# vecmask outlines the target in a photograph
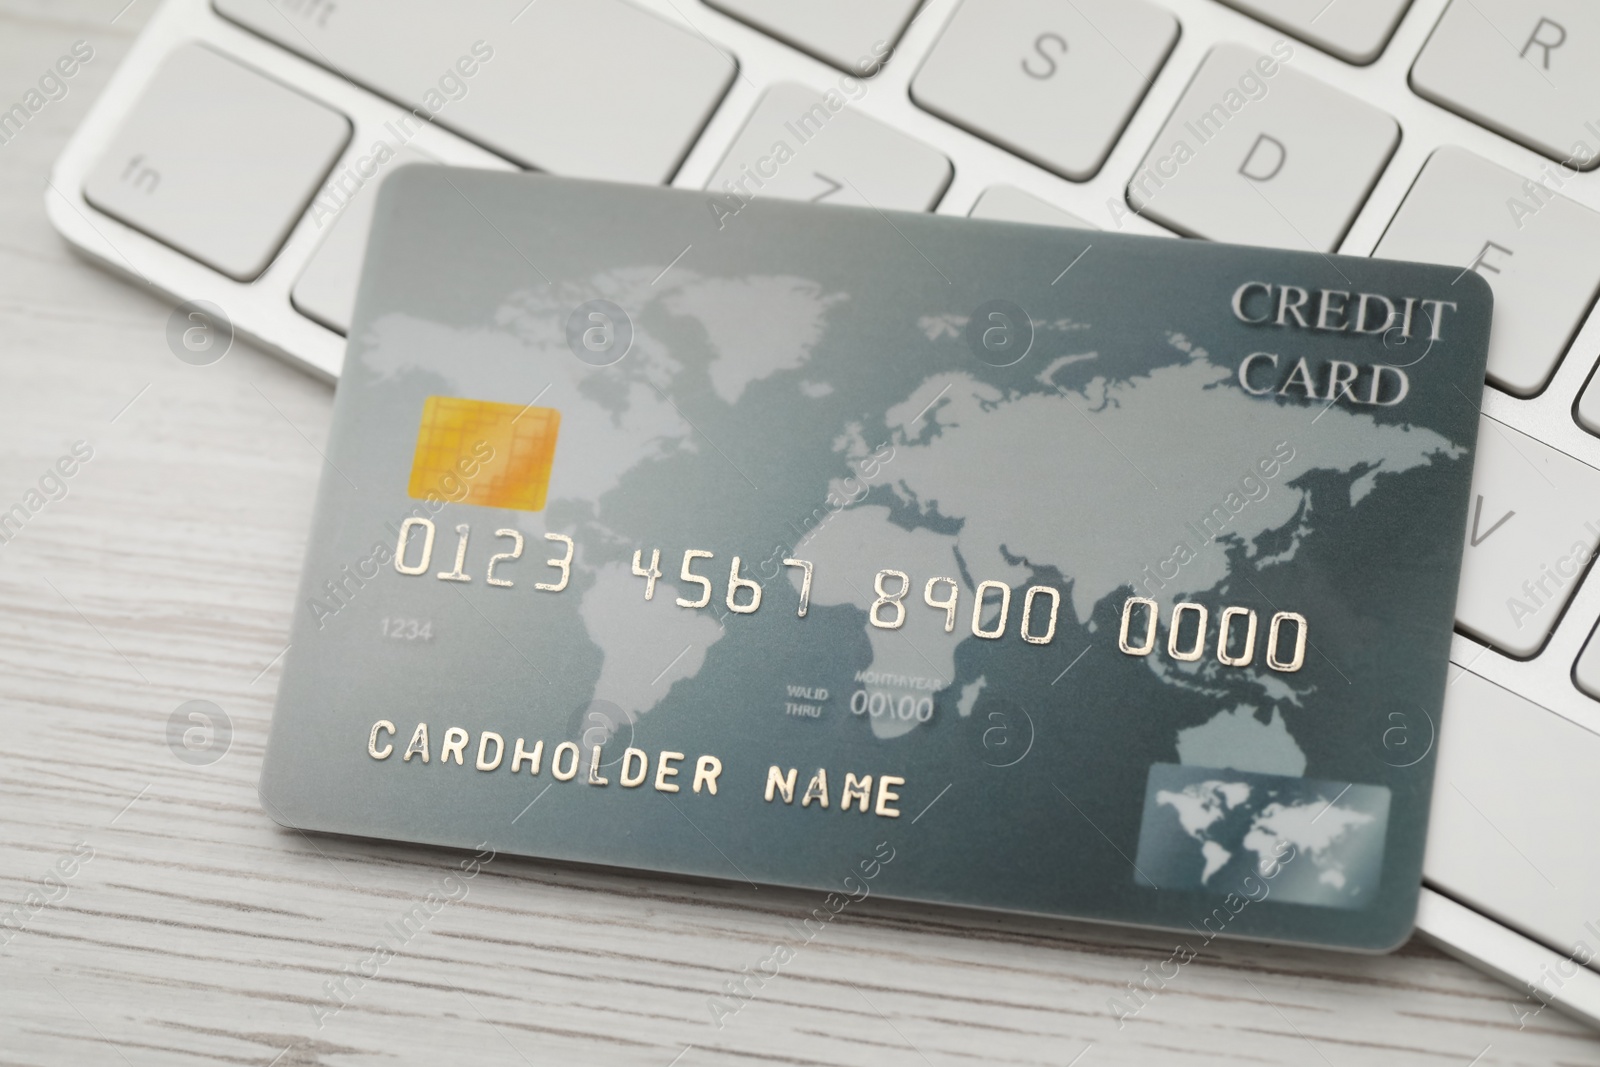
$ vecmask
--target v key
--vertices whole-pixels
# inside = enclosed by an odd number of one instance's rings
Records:
[[[1470,539],[1470,547],[1477,547],[1503,525],[1515,515],[1515,511],[1508,511],[1480,535],[1479,529],[1484,498],[1480,493],[1476,498],[1474,513],[1473,527]]]

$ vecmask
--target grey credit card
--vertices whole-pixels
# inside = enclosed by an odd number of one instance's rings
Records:
[[[1431,730],[1441,706],[1491,315],[1491,291],[1475,273],[1432,266],[483,172],[407,166],[381,190],[260,789],[270,815],[301,828],[815,890],[844,901],[868,894],[1237,936],[1382,950],[1407,937],[1416,908],[1432,774]]]

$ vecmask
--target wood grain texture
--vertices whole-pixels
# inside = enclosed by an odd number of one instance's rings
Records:
[[[255,790],[331,406],[331,390],[242,344],[211,368],[185,366],[166,349],[167,303],[75,260],[42,217],[42,190],[53,158],[137,30],[149,0],[110,22],[125,0],[0,3],[0,104],[20,96],[74,39],[91,40],[97,58],[0,153],[0,511],[19,500],[75,441],[89,441],[94,455],[0,552],[0,899],[15,918],[0,956],[0,1064],[165,1064],[612,1063],[656,1067],[765,1062],[796,1064],[1364,1064],[1600,1064],[1600,1037],[1550,1010],[1516,1026],[1517,993],[1418,943],[1386,958],[1213,943],[1120,1028],[1107,1001],[1171,954],[1172,937],[865,900],[803,942],[790,927],[821,902],[808,893],[645,877],[498,857],[469,880],[447,882],[465,857],[442,850],[297,834],[263,814]],[[234,727],[225,757],[205,767],[179,761],[168,746],[168,717],[191,698],[216,702]],[[795,957],[717,1028],[708,1004],[782,942]],[[371,963],[374,944],[433,892],[461,897],[426,918],[389,959]],[[329,992],[345,976],[348,1005]]]

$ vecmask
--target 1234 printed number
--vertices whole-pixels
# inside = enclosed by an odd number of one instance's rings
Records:
[[[399,617],[386,617],[380,620],[381,632],[385,638],[401,641],[431,641],[433,636],[431,624],[431,620]]]

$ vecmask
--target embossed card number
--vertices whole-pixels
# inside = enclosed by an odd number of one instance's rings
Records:
[[[1224,666],[1249,667],[1255,659],[1258,618],[1256,611],[1247,607],[1227,606],[1219,613],[1214,657]],[[1270,669],[1284,673],[1298,672],[1304,664],[1308,635],[1308,623],[1304,616],[1296,612],[1278,611],[1271,616],[1265,648],[1265,662]],[[1174,606],[1168,621],[1167,653],[1172,659],[1185,662],[1199,661],[1204,655],[1208,644],[1209,610],[1203,605],[1192,602],[1180,602]],[[1161,621],[1160,606],[1153,598],[1129,597],[1124,603],[1119,634],[1119,650],[1128,655],[1142,657],[1151,654],[1157,646]],[[1280,657],[1281,643],[1292,624],[1293,650],[1287,659]],[[1144,632],[1135,642],[1130,632],[1139,625]],[[1135,622],[1135,610],[1143,607],[1142,622]],[[1188,621],[1193,618],[1193,631]]]
[[[1014,590],[1005,582],[985,579],[976,585],[968,618],[972,636],[997,641],[1008,631]],[[1061,598],[1059,589],[1035,584],[1022,592],[1018,632],[1023,641],[1032,645],[1049,645],[1056,634]],[[873,586],[876,596],[867,611],[872,627],[892,630],[901,628],[907,620],[906,598],[915,585],[908,572],[885,568],[875,573]],[[402,522],[394,558],[394,569],[403,576],[422,576],[430,570],[438,528],[431,519],[412,517]],[[716,553],[702,549],[685,549],[677,577],[691,589],[699,589],[699,597],[679,596],[674,600],[679,607],[698,610],[712,604],[715,592],[714,578],[693,569],[701,561],[714,561]],[[743,574],[744,557],[733,555],[722,601],[732,614],[753,614],[763,603],[763,584]],[[944,632],[953,633],[961,613],[962,588],[954,576],[933,576],[923,584],[922,603],[945,614]],[[496,575],[495,566],[520,560],[526,542],[521,531],[502,527],[494,536],[511,541],[510,550],[493,554],[488,558],[484,579],[488,585],[513,588],[515,580]],[[559,593],[568,587],[576,546],[570,536],[546,532],[545,539],[565,546],[565,554],[544,561],[561,574],[557,582],[535,582],[536,590]],[[452,567],[435,575],[438,580],[469,583],[474,579],[465,569],[471,535],[470,523],[455,525],[456,540]],[[651,602],[662,574],[662,550],[653,547],[646,565],[643,548],[634,550],[632,574],[645,580],[643,599]],[[802,572],[796,617],[807,617],[814,569],[810,560],[784,558],[783,565]],[[1254,641],[1255,619],[1250,615],[1250,643]],[[1126,611],[1123,632],[1127,633]]]

